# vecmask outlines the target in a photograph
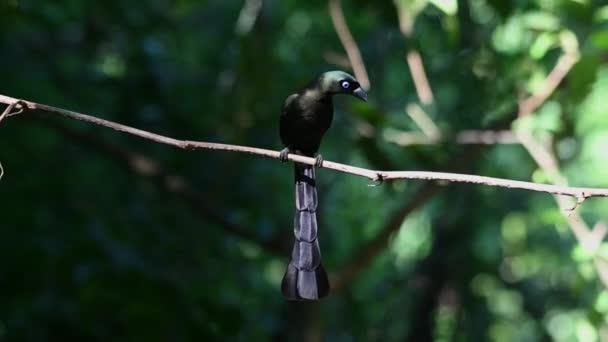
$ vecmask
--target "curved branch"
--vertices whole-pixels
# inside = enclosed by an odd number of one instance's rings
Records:
[[[567,75],[574,65],[578,62],[579,58],[578,54],[566,52],[558,60],[556,64],[542,84],[537,92],[519,103],[519,109],[518,116],[523,117],[531,114],[542,105],[555,90]]]
[[[341,5],[339,0],[329,0],[328,6],[333,25],[340,41],[344,48],[351,63],[355,76],[359,81],[363,89],[369,90],[370,86],[369,77],[359,49],[346,23]]]
[[[374,181],[382,181],[400,179],[411,179],[469,183],[499,187],[520,189],[574,197],[578,199],[584,199],[592,197],[608,197],[608,189],[560,186],[482,176],[453,173],[421,171],[385,171],[373,170],[327,161],[323,161],[322,167],[329,169],[361,176]],[[280,152],[272,150],[243,146],[206,142],[175,139],[91,116],[63,109],[0,95],[0,102],[10,105],[14,103],[21,109],[40,110],[46,112],[56,114],[106,127],[160,143],[166,144],[186,150],[217,150],[237,152],[259,155],[276,159],[280,159]],[[288,160],[304,164],[315,165],[316,159],[295,154],[288,154]]]

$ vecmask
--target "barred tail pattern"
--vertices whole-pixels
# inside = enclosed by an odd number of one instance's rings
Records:
[[[295,164],[295,196],[296,208],[294,220],[294,230],[295,240],[290,261],[282,282],[282,293],[288,300],[317,300],[329,294],[329,283],[327,274],[321,263],[321,255],[317,236],[318,230],[316,217],[317,201],[317,194],[315,180],[315,168],[309,165]]]

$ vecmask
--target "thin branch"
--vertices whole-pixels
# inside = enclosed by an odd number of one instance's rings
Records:
[[[235,25],[235,31],[239,36],[244,36],[250,33],[256,22],[258,18],[262,8],[263,2],[262,0],[245,0],[244,4],[239,14],[237,21]]]
[[[578,54],[572,53],[564,53],[558,60],[558,61],[537,92],[526,99],[520,102],[518,116],[523,117],[529,115],[541,106],[554,91],[576,63],[579,59]]]
[[[12,114],[16,106],[20,105],[20,101],[14,101],[10,103],[7,106],[0,116],[0,123],[4,119]],[[0,178],[1,180],[4,174],[4,169],[2,164],[0,161]],[[16,113],[20,113],[23,109],[21,109]]]
[[[574,205],[565,198],[554,194],[554,198],[562,214],[567,221],[577,241],[589,252],[594,253],[599,246],[603,237],[598,242],[597,235],[591,234],[590,229],[575,209],[587,198],[585,196],[579,197],[575,197],[576,201]],[[529,134],[525,132],[517,132],[516,134],[524,147],[539,167],[553,183],[559,186],[567,186],[567,179],[561,174],[557,160],[554,154],[547,149]]]
[[[21,113],[24,110],[21,107],[22,103],[18,99],[17,101],[11,102],[4,110],[0,116],[0,122],[9,116]],[[18,106],[19,106],[19,110],[13,113],[13,109]]]
[[[437,140],[441,139],[442,134],[440,130],[434,122],[426,112],[417,104],[412,103],[407,105],[405,111],[426,136],[431,139]]]
[[[402,131],[390,128],[383,131],[384,138],[388,141],[401,146],[422,145],[432,145],[442,143],[453,143],[465,145],[484,145],[507,144],[520,144],[520,142],[513,132],[505,130],[464,130],[456,133],[450,137],[446,137],[442,136],[438,139],[432,138],[424,134],[417,132]]]
[[[579,198],[602,197],[608,197],[608,189],[596,188],[571,187],[536,183],[481,176],[454,173],[419,171],[383,171],[373,170],[327,161],[323,161],[322,167],[363,177],[376,181],[381,181],[401,179],[438,180],[443,181],[468,183],[499,187],[529,190]],[[271,150],[244,146],[175,139],[91,116],[59,108],[33,102],[15,99],[7,96],[0,95],[0,103],[10,104],[20,100],[20,105],[32,110],[39,110],[50,113],[56,114],[106,127],[160,143],[169,145],[186,150],[219,150],[259,155],[276,159],[280,159],[280,152]],[[288,154],[288,160],[304,164],[315,165],[316,159],[295,154]]]
[[[577,197],[574,206],[570,207],[567,199],[554,194],[554,198],[576,239],[583,248],[594,255],[594,263],[599,279],[604,285],[608,287],[608,262],[602,256],[597,253],[608,231],[603,222],[598,222],[591,230],[576,210],[587,197]],[[543,104],[559,85],[569,72],[579,58],[577,53],[566,51],[560,58],[537,92],[519,103],[518,118],[530,115]],[[567,185],[567,179],[561,173],[558,160],[554,153],[539,142],[528,132],[518,131],[516,135],[530,155],[553,183],[563,186]]]
[[[420,100],[423,104],[428,105],[432,104],[434,100],[433,93],[427,77],[421,57],[418,51],[414,49],[410,49],[407,54],[406,58],[412,77],[417,94]]]
[[[505,130],[499,130],[495,131],[491,130],[464,130],[457,133],[455,137],[455,142],[459,144],[483,144],[487,145],[502,144],[520,144],[517,138],[512,132]]]
[[[547,175],[552,183],[564,186],[567,186],[567,181],[560,171],[556,157],[530,134],[530,133],[522,131],[516,131],[515,134],[518,139],[534,160]]]
[[[11,113],[18,103],[18,101],[13,101],[15,102],[11,102],[0,115],[0,122]]]
[[[590,246],[592,251],[598,251],[604,239],[608,233],[608,228],[604,222],[600,221],[601,222],[597,222],[593,229],[589,232],[588,237],[589,241],[593,241],[594,245]],[[608,282],[605,283],[608,285]]]
[[[415,9],[411,6],[407,6],[405,2],[399,1],[395,1],[395,6],[396,6],[399,24],[399,27],[403,35],[408,38],[412,35],[414,27],[415,20],[417,15],[422,8],[417,8]]]
[[[415,48],[410,48],[406,54],[406,58],[418,97],[421,103],[425,105],[429,105],[433,103],[434,99],[433,92],[427,77],[421,55]],[[415,9],[397,1],[395,3],[397,10],[399,25],[399,27],[405,39],[409,40],[413,34],[414,24],[419,10],[422,10],[422,8]]]
[[[361,85],[362,88],[369,90],[370,86],[369,78],[359,49],[347,25],[341,5],[340,0],[329,0],[328,6],[331,19],[338,37],[346,52],[351,63],[355,76]]]
[[[578,55],[574,53],[564,53],[560,58],[539,89],[536,93],[521,101],[519,107],[518,117],[524,117],[530,115],[544,103],[555,90],[566,76],[574,65],[578,60]],[[515,133],[522,145],[528,152],[532,158],[553,184],[560,186],[567,186],[567,180],[562,174],[559,167],[559,163],[554,153],[544,146],[529,133],[522,131],[516,131]],[[573,207],[565,198],[553,194],[562,214],[567,221],[577,241],[587,250],[593,253],[599,245],[594,235],[590,233],[590,229],[575,210],[586,198],[585,196],[575,196],[576,201]]]

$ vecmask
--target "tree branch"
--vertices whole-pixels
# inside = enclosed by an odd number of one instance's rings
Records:
[[[420,53],[415,49],[410,49],[407,53],[406,59],[409,67],[417,94],[421,102],[425,105],[429,105],[433,103],[434,99],[433,93],[426,74]]]
[[[239,14],[237,21],[235,25],[235,32],[240,36],[244,36],[249,34],[253,28],[260,14],[262,8],[263,2],[262,0],[246,0],[243,5]]]
[[[419,105],[414,103],[411,103],[407,105],[405,110],[406,112],[414,122],[429,139],[434,140],[440,140],[442,135],[440,130],[433,120],[430,117]]]
[[[554,198],[561,212],[579,244],[590,253],[594,255],[594,262],[598,275],[599,280],[608,287],[608,263],[601,255],[597,253],[608,231],[603,222],[598,222],[592,230],[575,210],[587,198],[583,197],[577,197],[574,206],[570,208],[567,199],[554,194]],[[542,106],[568,74],[579,58],[578,51],[564,46],[565,53],[559,59],[537,92],[519,103],[518,117],[524,117],[533,114],[535,110]],[[522,131],[515,131],[516,136],[532,158],[554,184],[565,186],[568,182],[561,172],[558,160],[555,154],[538,141],[530,133]]]
[[[364,64],[360,51],[346,23],[340,2],[340,0],[329,0],[328,5],[331,19],[338,37],[346,52],[352,66],[355,76],[360,83],[362,88],[369,90],[370,86],[370,83],[367,71]]]
[[[374,181],[382,181],[400,179],[437,180],[441,181],[471,183],[490,186],[528,190],[585,199],[592,197],[608,197],[608,189],[596,188],[572,187],[544,184],[465,174],[421,171],[383,171],[366,169],[329,161],[323,161],[323,167],[329,169],[352,174],[367,178]],[[153,141],[186,150],[219,150],[259,155],[279,160],[280,155],[279,151],[243,146],[176,139],[157,134],[87,115],[59,108],[24,100],[20,100],[6,96],[0,94],[0,103],[11,104],[19,102],[15,107],[22,107],[22,109],[39,110],[49,113],[56,114],[106,127]],[[315,159],[295,154],[288,154],[288,160],[304,164],[315,165]]]
[[[410,48],[406,54],[406,58],[418,97],[422,104],[429,105],[434,102],[433,92],[424,68],[423,60],[418,50],[414,48]],[[412,36],[414,25],[418,12],[421,8],[413,11],[401,2],[396,1],[395,5],[397,9],[399,27],[405,39],[409,40]]]
[[[504,130],[464,130],[447,137],[441,135],[437,138],[431,137],[423,133],[408,131],[403,131],[391,128],[386,128],[383,133],[384,139],[400,146],[423,145],[433,145],[443,143],[454,143],[464,145],[485,145],[508,144],[521,144],[516,136],[512,131]]]
[[[529,115],[541,106],[554,91],[561,82],[566,76],[579,59],[578,53],[566,52],[558,60],[556,64],[536,93],[530,96],[519,103],[519,109],[518,116],[523,117]]]

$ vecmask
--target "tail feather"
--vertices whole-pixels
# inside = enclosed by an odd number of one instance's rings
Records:
[[[296,241],[294,244],[291,259],[291,263],[295,265],[299,270],[313,270],[317,268],[321,264],[321,260],[320,249],[317,241],[311,242],[313,243],[302,241]]]
[[[296,184],[295,188],[296,210],[294,221],[294,232],[295,240],[290,261],[282,282],[282,293],[289,300],[315,300],[326,296],[329,292],[329,283],[327,274],[321,263],[321,255],[317,237],[318,230],[316,217],[317,197],[314,168],[312,166],[296,164],[295,168]]]
[[[316,213],[308,211],[296,211],[294,218],[294,233],[296,240],[301,241],[305,241],[310,243],[314,242],[317,238],[317,227]]]

